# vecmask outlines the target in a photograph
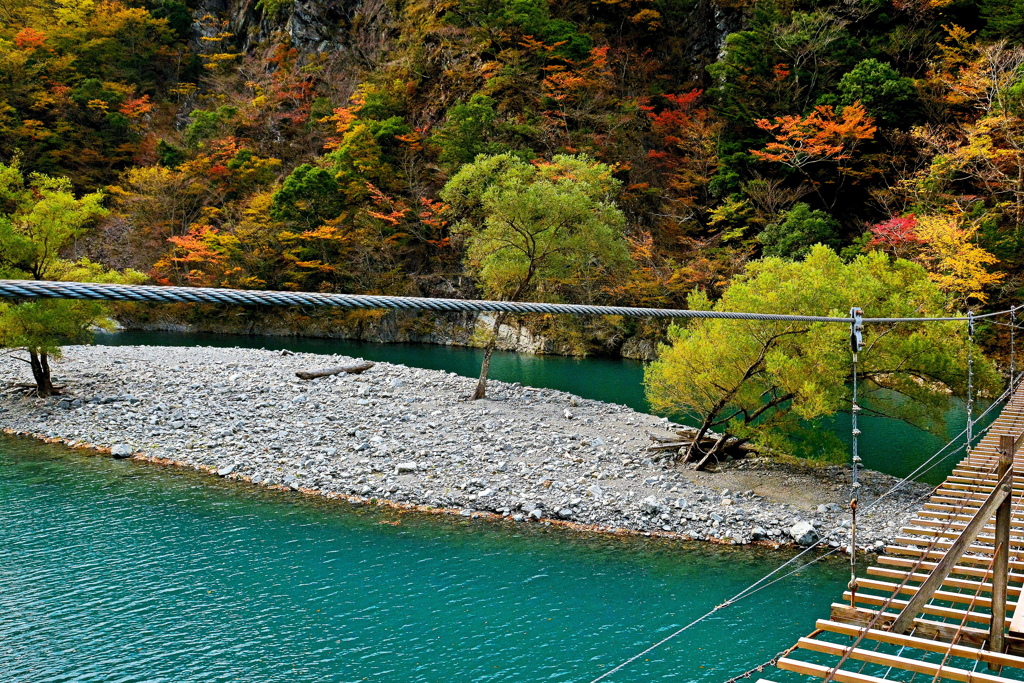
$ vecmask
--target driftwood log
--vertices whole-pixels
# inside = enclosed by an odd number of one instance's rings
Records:
[[[316,378],[345,373],[352,374],[359,374],[373,367],[376,363],[364,361],[359,363],[312,371],[297,371],[296,376],[304,380],[311,380]]]
[[[684,427],[676,432],[677,436],[667,437],[649,433],[649,437],[654,443],[648,447],[648,452],[677,452],[681,455],[693,442],[698,430]],[[718,452],[722,455],[731,455],[742,458],[762,450],[757,447],[734,437],[729,437]],[[704,457],[696,463],[695,469],[702,470],[707,467],[712,456],[710,454],[720,438],[718,434],[711,433],[705,435],[698,444]]]

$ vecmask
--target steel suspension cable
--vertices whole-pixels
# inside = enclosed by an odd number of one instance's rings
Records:
[[[682,309],[668,309],[530,302],[494,301],[420,297],[231,289],[26,280],[0,280],[0,298],[29,300],[34,299],[64,299],[129,301],[159,303],[199,303],[253,306],[305,306],[353,309],[427,310],[437,312],[480,312],[533,313],[583,315],[609,315],[630,317],[715,319],[842,323],[851,324],[853,319],[834,316],[820,316]],[[967,320],[962,316],[941,317],[863,318],[864,323],[908,323]],[[1007,310],[975,316],[979,319],[1003,315]]]
[[[1010,368],[1009,372],[1010,376],[1010,381],[1009,383],[1011,387],[1015,385],[1015,333],[1017,325],[1016,324],[1016,307],[1011,305],[1009,316],[1010,314],[1010,340],[1011,344],[1010,363]]]
[[[968,311],[968,331],[969,341],[968,345],[967,380],[967,435],[966,452],[969,454],[973,441],[973,353],[975,330],[973,312]]]

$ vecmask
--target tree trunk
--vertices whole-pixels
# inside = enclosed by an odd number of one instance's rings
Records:
[[[719,455],[724,451],[724,447],[727,442],[733,438],[729,433],[723,433],[714,445],[705,455],[695,467],[696,471],[703,471],[708,467],[709,461],[713,458],[716,464],[720,461]]]
[[[29,348],[30,363],[36,384],[37,395],[41,397],[48,397],[54,394],[47,354],[36,348]]]
[[[298,371],[295,373],[298,378],[305,380],[310,380],[322,377],[345,373],[352,374],[359,374],[373,367],[375,363],[367,361],[344,366],[340,366],[314,371]]]
[[[486,390],[490,364],[494,349],[496,345],[498,332],[507,315],[503,312],[496,316],[490,337],[485,348],[485,352],[481,367],[481,371],[478,383],[471,400],[486,399]]]

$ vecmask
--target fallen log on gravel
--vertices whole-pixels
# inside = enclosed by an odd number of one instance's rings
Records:
[[[296,376],[304,380],[311,380],[316,378],[345,373],[352,374],[359,374],[373,367],[376,363],[364,361],[356,364],[340,366],[314,371],[297,371]]]

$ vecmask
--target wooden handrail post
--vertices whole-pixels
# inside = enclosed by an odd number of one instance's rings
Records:
[[[916,591],[896,618],[890,628],[892,632],[901,634],[909,631],[913,625],[915,618],[932,598],[960,559],[1000,507],[1010,496],[1012,488],[1012,467],[996,484],[992,491],[931,571],[926,579],[918,586]]]
[[[1006,597],[1008,574],[1009,547],[1012,509],[1012,473],[1004,485],[1009,488],[1009,493],[997,509],[995,531],[992,585],[992,617],[989,638],[989,650],[1001,653],[1005,651],[1005,633]],[[1000,438],[997,479],[1001,481],[1007,473],[1013,469],[1016,441],[1013,436],[1003,435]],[[989,663],[989,669],[1000,670],[999,666]]]

